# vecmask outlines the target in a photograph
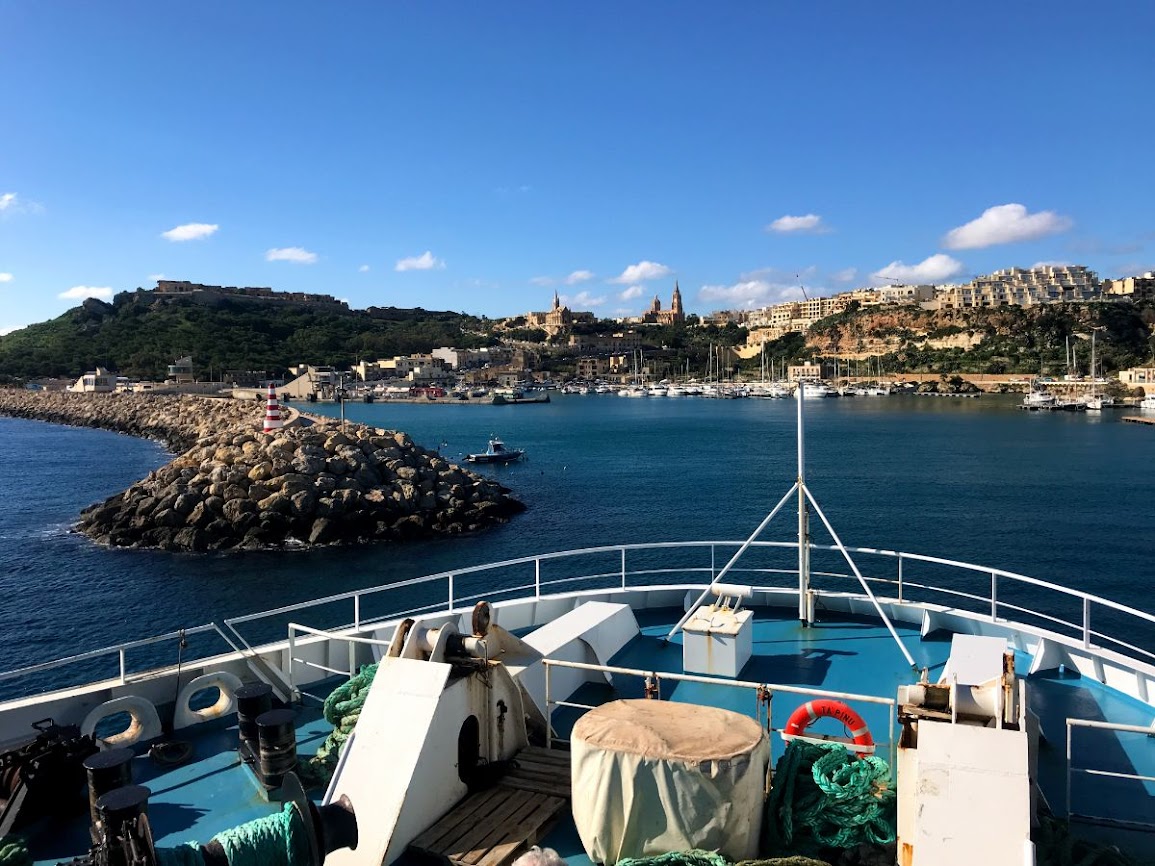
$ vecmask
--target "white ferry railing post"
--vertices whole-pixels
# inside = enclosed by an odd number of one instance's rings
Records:
[[[1072,771],[1071,767],[1072,759],[1072,738],[1073,726],[1068,718],[1066,726],[1066,820],[1069,826],[1072,810],[1071,800],[1072,790],[1072,783],[1071,785]]]
[[[1091,645],[1090,610],[1090,598],[1084,595],[1083,602],[1083,645],[1085,649],[1089,649]]]
[[[716,547],[712,542],[710,546],[711,561],[710,565],[711,581],[711,585],[716,579]]]
[[[535,561],[535,597],[540,599],[541,593],[541,561],[538,557]]]
[[[359,632],[361,619],[360,608],[361,597],[360,593],[354,594],[354,627]]]
[[[992,571],[991,574],[991,609],[990,614],[992,623],[997,621],[997,573]]]
[[[288,659],[287,670],[289,690],[289,699],[291,702],[296,691],[294,671],[295,643],[295,629],[291,623],[288,630]]]
[[[546,736],[546,746],[547,750],[552,748],[551,696],[551,666],[548,659],[543,660],[544,669],[545,691],[545,714]]]
[[[895,773],[897,776],[897,743],[895,737],[895,733],[896,707],[892,707],[891,711],[888,714],[888,736],[889,742],[888,749],[891,766],[895,769]]]
[[[118,653],[119,659],[120,683],[123,685],[126,681],[126,656],[125,649],[121,648]]]
[[[898,600],[901,604],[904,600],[903,595],[903,555],[900,551],[897,556],[898,564],[897,572],[898,590]]]
[[[448,612],[454,612],[454,575],[451,573],[447,575],[448,589]]]
[[[349,677],[352,678],[356,673],[356,644],[352,641],[347,641],[348,651],[348,665]]]
[[[621,547],[621,588],[625,590],[627,583],[626,547]]]

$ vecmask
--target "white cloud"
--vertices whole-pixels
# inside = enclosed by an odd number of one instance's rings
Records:
[[[1050,266],[1055,267],[1062,267],[1069,266],[1071,263],[1067,261],[1059,260],[1045,260],[1036,262],[1031,267],[1031,269],[1041,268]]]
[[[582,269],[571,272],[565,280],[566,285],[575,285],[593,279],[595,275],[592,271]]]
[[[948,249],[970,249],[983,248],[995,245],[1032,240],[1065,231],[1072,226],[1071,220],[1052,211],[1045,211],[1029,214],[1026,207],[1021,204],[1011,203],[987,208],[981,216],[948,232],[943,239],[943,246]]]
[[[662,264],[644,260],[638,263],[628,266],[618,277],[613,279],[612,282],[624,284],[629,284],[662,278],[674,274],[673,270]]]
[[[158,281],[166,279],[165,274],[161,273],[157,273],[151,274],[147,278],[151,281]]]
[[[958,275],[964,268],[962,263],[945,254],[939,253],[931,256],[919,263],[911,265],[896,260],[872,275],[873,279],[904,283],[937,283]]]
[[[42,213],[44,209],[40,204],[22,199],[17,193],[13,192],[0,193],[0,214],[6,215],[27,213],[36,214]]]
[[[838,271],[831,275],[832,279],[839,282],[849,282],[855,279],[858,273],[856,268],[852,267],[849,267]]]
[[[265,259],[270,262],[277,261],[284,261],[299,264],[313,264],[319,259],[317,254],[300,247],[289,247],[287,248],[273,248],[268,250],[265,255]]]
[[[370,271],[370,266],[367,264],[362,264],[358,269],[358,273],[366,273]]]
[[[529,279],[529,282],[534,285],[541,287],[549,287],[554,285],[556,281],[554,278],[547,276],[536,276]]]
[[[744,280],[728,286],[716,285],[707,285],[702,287],[698,294],[699,299],[706,301],[723,301],[728,308],[747,309],[756,309],[772,304],[802,299],[803,293],[798,285],[784,285],[770,282],[766,280]]]
[[[89,298],[97,298],[103,300],[111,300],[113,296],[113,289],[109,287],[75,286],[58,295],[59,299],[79,300]]]
[[[14,326],[0,328],[0,338],[9,334],[27,327],[27,325],[16,325]]]
[[[183,242],[211,237],[219,228],[218,224],[190,223],[177,226],[160,234],[164,238],[173,242]]]
[[[4,283],[11,282],[14,278],[13,274],[5,272],[0,272],[0,283]]]
[[[638,298],[643,294],[643,287],[639,285],[635,285],[629,287],[619,294],[619,300],[626,301]]]
[[[822,219],[819,215],[808,214],[800,216],[785,215],[773,221],[766,227],[766,231],[777,233],[805,233],[814,234],[827,233],[830,229],[822,223]]]
[[[593,297],[587,290],[579,293],[571,298],[567,298],[567,306],[576,307],[596,307],[604,305],[608,299],[604,296]]]
[[[414,270],[421,270],[444,269],[445,263],[433,256],[431,252],[427,250],[421,256],[403,258],[398,260],[395,266],[395,270],[399,272]]]

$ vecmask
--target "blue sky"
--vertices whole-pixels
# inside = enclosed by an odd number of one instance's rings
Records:
[[[676,279],[691,312],[764,305],[788,298],[889,281],[960,281],[1002,267],[1054,260],[1088,265],[1107,278],[1155,269],[1154,59],[1155,2],[757,3],[200,2],[190,3],[0,0],[0,332],[57,316],[87,294],[106,297],[166,278],[331,293],[357,307],[392,304],[505,316],[548,307],[555,287],[571,307],[605,316],[638,313],[656,293],[666,306]]]

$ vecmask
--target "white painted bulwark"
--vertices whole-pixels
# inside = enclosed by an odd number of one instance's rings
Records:
[[[683,628],[683,670],[688,673],[702,673],[737,678],[741,670],[751,657],[753,646],[753,612],[749,610],[734,611],[729,609],[706,606],[698,609]]]
[[[918,748],[900,750],[898,768],[899,863],[915,866],[1022,866],[1030,842],[1031,802],[1027,732],[923,720],[918,723]]]

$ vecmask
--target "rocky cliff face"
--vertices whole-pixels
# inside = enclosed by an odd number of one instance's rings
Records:
[[[25,392],[0,392],[0,414],[114,429],[182,444],[192,436],[191,448],[127,490],[83,511],[77,529],[103,544],[186,552],[398,540],[479,531],[525,509],[502,485],[454,465],[413,443],[407,434],[348,423],[343,433],[336,422],[320,421],[267,434],[258,431],[264,413],[259,405],[198,398],[152,398],[142,394],[126,401],[105,395],[36,395]]]

